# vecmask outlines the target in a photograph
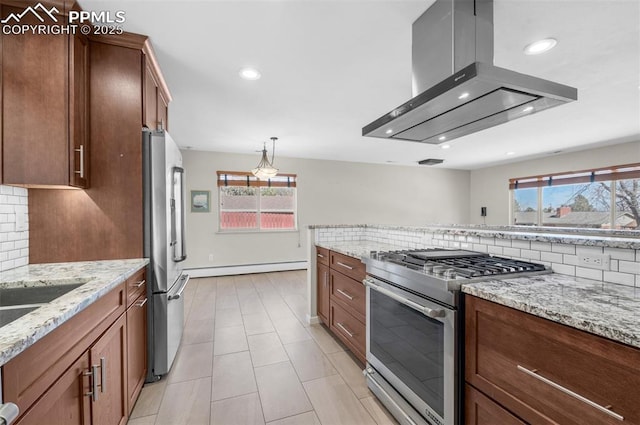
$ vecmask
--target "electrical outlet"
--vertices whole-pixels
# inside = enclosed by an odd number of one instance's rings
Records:
[[[208,258],[209,262],[213,262],[214,257],[212,253],[210,253]]]
[[[584,267],[602,270],[610,270],[610,255],[600,254],[578,254],[578,265]]]

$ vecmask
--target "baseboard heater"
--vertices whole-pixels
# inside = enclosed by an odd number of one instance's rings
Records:
[[[308,261],[293,261],[291,262],[268,263],[260,264],[237,265],[209,267],[195,268],[186,268],[185,271],[191,278],[208,277],[248,274],[269,272],[284,271],[307,269],[308,265]]]

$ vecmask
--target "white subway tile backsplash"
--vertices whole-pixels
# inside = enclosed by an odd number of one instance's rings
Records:
[[[609,271],[604,271],[603,279],[608,282],[611,282],[629,286],[634,286],[635,280],[635,274],[622,273]]]
[[[484,253],[487,253],[488,251],[487,245],[481,244],[473,244],[473,250],[476,251]]]
[[[503,255],[511,257],[516,257],[514,258],[520,257],[521,250],[519,249],[505,247],[504,249],[503,247]]]
[[[480,239],[480,243],[487,245],[494,245],[495,243],[495,238],[491,237],[481,237]]]
[[[511,239],[497,239],[496,237],[495,243],[497,246],[508,247],[512,247],[512,243]]]
[[[540,255],[540,259],[543,261],[549,261],[549,262],[562,264],[563,262],[563,254],[557,253],[545,252],[541,252]]]
[[[580,255],[581,254],[603,254],[603,247],[591,246],[576,246],[576,254]]]
[[[538,251],[528,250],[521,250],[521,254],[522,258],[534,260],[540,260],[540,254],[542,254]]]
[[[516,239],[512,240],[512,246],[513,248],[522,249],[528,249],[526,250],[532,249],[530,241],[520,240]]]
[[[0,186],[0,194],[7,195],[13,195],[13,187],[9,186]]]
[[[626,249],[613,248],[605,247],[604,250],[604,254],[607,254],[611,256],[611,259],[625,260],[630,261],[634,261],[635,256],[634,255],[634,250]]]
[[[614,259],[610,260],[610,270],[613,271],[618,271],[619,264],[619,260],[612,260]]]
[[[29,235],[28,230],[28,193],[26,189],[0,185],[0,271],[4,271],[16,267],[28,264],[28,239]],[[26,216],[24,222],[24,228],[16,229],[17,213],[22,217]]]
[[[566,244],[552,243],[551,246],[551,251],[566,254],[576,254],[576,246],[574,245]]]
[[[551,268],[552,266],[552,270],[556,273],[567,275],[575,276],[575,266],[571,265],[564,264],[552,263]]]
[[[574,265],[578,265],[578,256],[576,255],[563,254],[563,263],[565,264]]]
[[[618,270],[618,271],[623,273],[640,274],[640,262],[623,261],[619,261]]]
[[[496,255],[502,255],[503,253],[503,248],[499,246],[489,245],[488,248],[488,253]]]
[[[589,279],[598,280],[602,281],[603,279],[603,271],[599,270],[581,267],[576,267],[576,275],[577,277],[581,277]]]
[[[530,249],[532,250],[541,251],[551,251],[551,243],[547,242],[541,242],[533,241],[532,240]]]

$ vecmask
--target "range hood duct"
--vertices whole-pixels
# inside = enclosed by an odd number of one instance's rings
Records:
[[[437,0],[434,4],[414,22],[412,36],[413,98],[363,128],[362,135],[366,136],[438,144],[569,102],[577,100],[577,89],[550,81],[493,66],[493,0]]]

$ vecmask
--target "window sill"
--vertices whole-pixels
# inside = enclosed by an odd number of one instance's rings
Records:
[[[214,233],[217,234],[262,234],[285,233],[297,233],[300,229],[285,229],[263,230],[257,230],[249,229],[247,230],[219,230]]]

